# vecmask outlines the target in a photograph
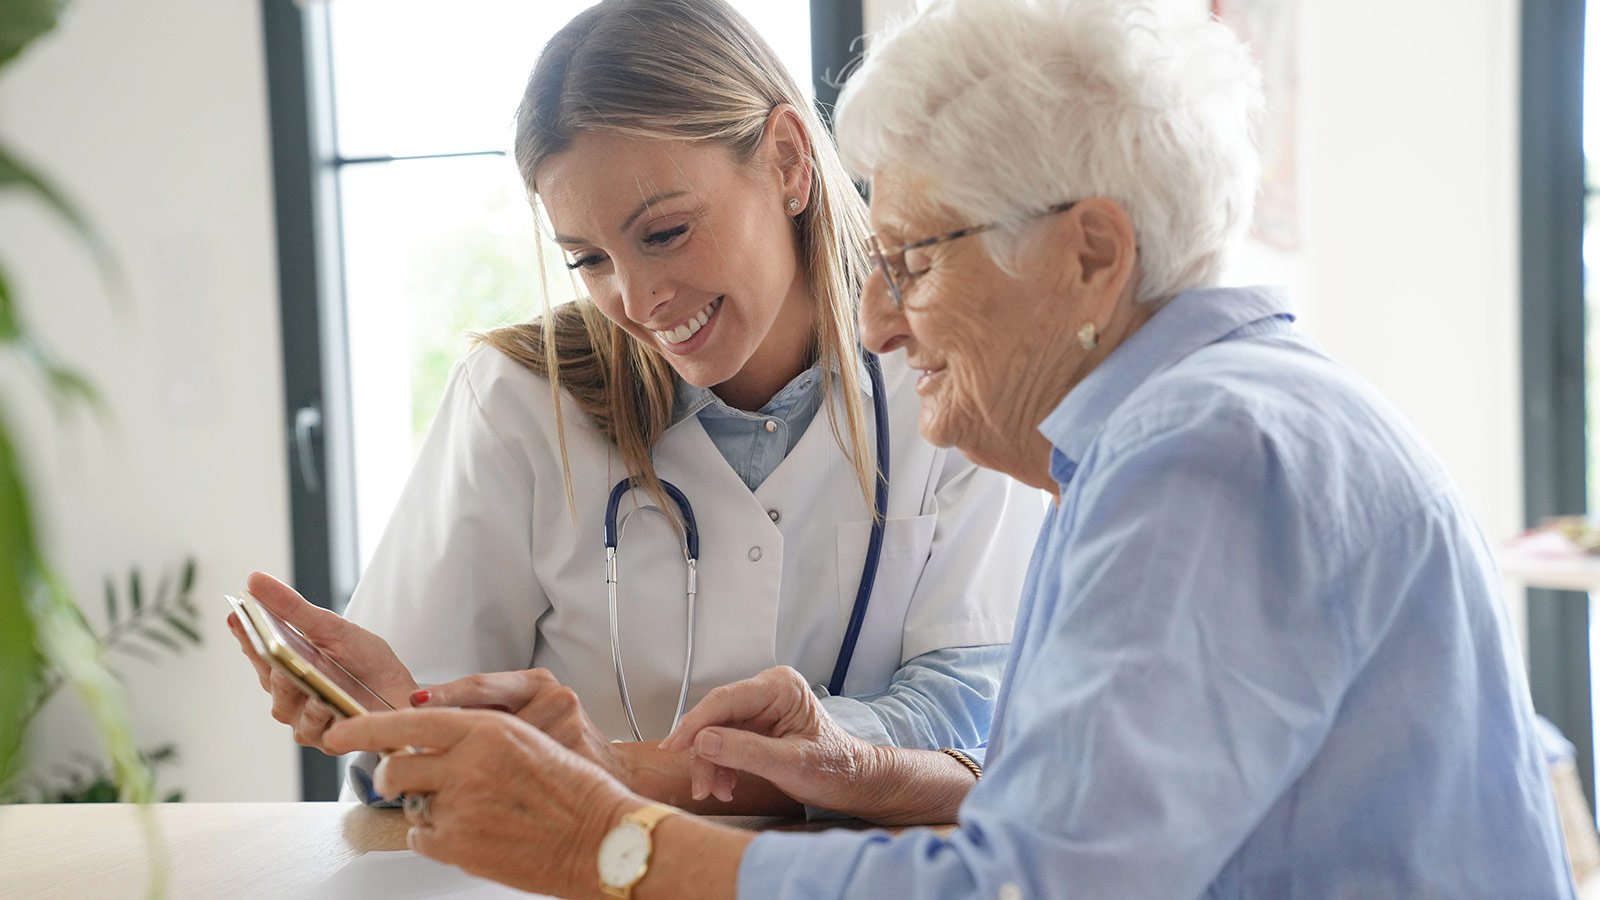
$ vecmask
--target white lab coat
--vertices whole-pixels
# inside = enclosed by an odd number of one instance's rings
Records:
[[[349,618],[386,638],[420,683],[437,683],[475,672],[544,667],[573,689],[598,727],[610,738],[631,738],[615,682],[609,636],[602,525],[608,492],[626,474],[618,453],[566,395],[562,396],[576,522],[565,492],[550,383],[492,348],[479,348],[458,364],[395,511],[348,609]],[[822,409],[788,456],[754,493],[740,480],[693,416],[671,427],[653,452],[657,472],[689,496],[700,533],[696,651],[689,693],[690,707],[710,689],[784,663],[814,683],[828,682],[849,616],[866,554],[870,515],[852,468]],[[933,447],[919,436],[914,379],[899,355],[883,359],[892,452],[888,513],[880,570],[846,685],[848,696],[882,692],[902,662],[936,649],[1010,642],[1022,580],[1043,510],[1040,492],[970,463],[958,452]],[[679,689],[685,646],[685,566],[675,532],[658,514],[633,518],[620,544],[619,627],[631,697],[646,740],[667,734]],[[624,500],[618,519],[650,497],[638,490]]]

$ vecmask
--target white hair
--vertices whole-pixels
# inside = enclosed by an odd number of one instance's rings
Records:
[[[860,68],[846,84],[837,113],[837,133],[846,164],[860,177],[893,168],[927,180],[928,199],[962,216],[966,225],[1001,220],[1016,224],[984,235],[989,255],[1008,269],[1024,214],[1066,200],[1106,196],[1130,214],[1139,246],[1139,301],[1161,301],[1185,289],[1217,283],[1229,251],[1249,223],[1260,172],[1253,128],[1261,108],[1260,74],[1246,49],[1227,27],[1196,11],[1149,0],[925,0],[914,15],[875,37]]]

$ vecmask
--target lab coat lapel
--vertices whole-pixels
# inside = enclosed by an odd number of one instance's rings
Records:
[[[683,490],[694,507],[701,545],[695,661],[691,681],[691,696],[698,696],[713,687],[741,679],[776,664],[776,635],[784,554],[784,539],[760,503],[730,466],[697,420],[682,421],[665,434],[655,450],[657,472]]]

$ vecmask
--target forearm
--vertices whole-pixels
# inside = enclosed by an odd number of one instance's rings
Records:
[[[878,824],[891,825],[917,825],[953,823],[957,821],[960,807],[976,781],[972,772],[946,753],[880,746],[871,748],[872,759],[858,795],[860,802],[840,811]]]
[[[613,744],[626,786],[645,797],[702,815],[740,815],[797,817],[803,815],[803,806],[762,778],[742,772],[731,802],[722,802],[712,795],[696,802],[690,793],[689,753],[663,753],[653,741]]]
[[[739,868],[745,849],[756,836],[752,832],[731,828],[689,816],[673,816],[660,823],[655,830],[649,871],[636,887],[632,895],[639,900],[665,900],[669,898],[693,897],[705,900],[733,900],[737,892]]]

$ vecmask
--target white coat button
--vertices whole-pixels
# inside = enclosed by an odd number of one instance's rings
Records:
[[[748,559],[752,562],[757,562],[761,560],[762,556],[762,550],[760,546],[752,546],[749,550],[747,554]]]
[[[780,521],[781,515],[777,509],[767,509],[767,514],[772,522],[776,524]]]
[[[765,423],[765,430],[769,433],[774,433],[777,429],[777,423],[773,420],[767,420]]]

